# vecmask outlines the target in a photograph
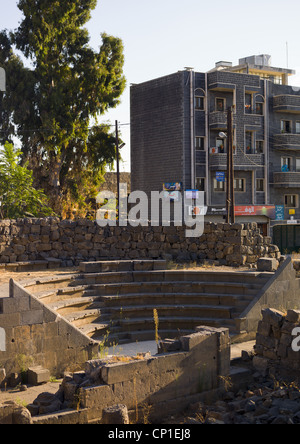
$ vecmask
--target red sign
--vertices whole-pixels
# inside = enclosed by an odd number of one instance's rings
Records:
[[[265,216],[271,219],[275,219],[275,206],[266,205],[266,206],[247,205],[245,206],[235,206],[235,216]]]

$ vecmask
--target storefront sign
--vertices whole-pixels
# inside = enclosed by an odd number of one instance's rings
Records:
[[[201,216],[199,215],[205,216],[207,213],[207,207],[203,207],[191,206],[189,208],[189,215],[192,216]]]
[[[274,220],[276,215],[275,208],[275,206],[260,206],[249,205],[245,206],[235,206],[235,216],[265,216],[269,218]]]
[[[182,191],[182,183],[180,182],[174,182],[170,183],[164,183],[163,186],[163,190],[166,191]]]
[[[207,211],[207,215],[217,215],[222,216],[226,215],[226,207],[217,207],[209,206]]]
[[[216,180],[219,182],[225,182],[225,172],[216,172]]]
[[[277,205],[275,208],[275,219],[278,220],[284,220],[284,205]]]

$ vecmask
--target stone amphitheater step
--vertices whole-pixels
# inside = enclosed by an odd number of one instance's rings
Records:
[[[65,314],[64,317],[65,319],[77,327],[80,327],[86,324],[90,324],[98,320],[101,315],[101,310],[97,309],[85,309],[87,310],[73,312]]]
[[[161,338],[176,337],[182,334],[193,332],[196,326],[201,325],[229,327],[231,333],[235,333],[235,319],[248,305],[273,275],[273,273],[249,272],[219,272],[192,270],[165,270],[165,261],[101,261],[103,262],[81,264],[80,273],[44,279],[26,285],[27,289],[34,294],[51,309],[56,311],[85,334],[93,339],[110,344],[142,340],[154,339],[155,329],[153,310],[157,309],[159,320],[159,334]]]
[[[175,293],[208,293],[238,295],[255,295],[262,286],[262,284],[256,283],[219,282],[184,281],[157,281],[153,282],[128,282],[120,283],[90,284],[85,294],[102,296],[109,295],[121,295],[139,293]]]
[[[31,293],[34,294],[43,292],[53,289],[60,289],[65,288],[71,285],[79,276],[78,274],[73,274],[69,275],[59,276],[55,276],[52,278],[48,278],[50,277],[34,280],[36,281],[28,282],[24,283],[24,287]]]
[[[172,292],[168,293],[129,293],[122,295],[112,295],[100,296],[105,306],[114,307],[129,307],[138,303],[149,304],[153,304],[154,306],[163,301],[166,304],[182,304],[187,305],[191,304],[204,305],[215,305],[217,306],[222,305],[243,306],[252,301],[253,297],[251,296],[236,294],[232,295],[230,294],[208,293],[181,293]]]
[[[197,282],[208,282],[229,283],[233,281],[236,283],[240,283],[262,285],[268,281],[272,275],[272,273],[252,273],[254,274],[239,272],[235,273],[231,272],[220,272],[216,273],[208,272],[200,272],[196,270],[189,271],[167,270],[165,271],[127,271],[81,274],[74,279],[72,285],[84,285],[118,283],[158,282],[188,282],[192,281]]]
[[[100,309],[104,306],[103,302],[99,301],[97,297],[81,297],[77,298],[64,300],[60,300],[47,304],[48,307],[53,310],[58,312],[61,315],[65,315],[68,313],[76,313],[77,311],[81,311],[87,309]]]
[[[84,262],[80,263],[79,270],[85,273],[101,273],[105,272],[128,271],[136,271],[165,270],[167,266],[166,260],[117,260],[113,261],[104,261],[88,262]]]

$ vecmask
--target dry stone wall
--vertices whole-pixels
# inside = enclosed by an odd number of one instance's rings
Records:
[[[273,372],[290,369],[294,370],[298,373],[300,369],[300,338],[300,310],[289,309],[286,313],[272,308],[267,308],[262,311],[262,319],[259,323],[256,338],[255,351],[256,355],[253,359],[253,363],[256,368],[263,373]]]
[[[144,422],[146,416],[152,422],[156,422],[168,415],[180,412],[191,404],[200,400],[206,394],[224,390],[224,380],[230,375],[230,345],[229,330],[224,328],[197,327],[195,333],[161,344],[160,353],[152,356],[148,354],[132,357],[112,356],[85,362],[84,371],[66,375],[61,385],[59,396],[62,402],[62,408],[72,408],[75,400],[80,400],[80,409],[78,413],[83,413],[85,422],[103,422],[103,413],[109,407],[119,405],[126,405],[132,422]],[[35,423],[51,423],[51,414],[47,417],[34,417]],[[55,412],[54,421],[59,413]]]
[[[79,368],[98,351],[98,344],[84,335],[59,315],[45,306],[36,298],[15,282],[10,281],[10,297],[0,298],[0,324],[5,332],[5,348],[0,350],[0,386],[13,374],[19,375],[24,368],[40,365],[49,370],[51,375],[60,376],[67,370]],[[1,378],[1,369],[5,371]]]
[[[50,259],[66,266],[78,265],[81,261],[88,260],[111,259],[142,259],[147,258],[156,259],[161,258],[180,262],[208,260],[213,261],[217,265],[231,265],[238,266],[245,265],[254,266],[260,257],[280,258],[280,253],[278,247],[271,244],[271,238],[261,236],[256,223],[240,224],[212,223],[206,223],[202,236],[196,238],[186,237],[185,227],[150,227],[99,227],[95,221],[84,219],[74,221],[55,218],[33,219],[28,218],[15,220],[0,220],[0,264],[7,264]]]

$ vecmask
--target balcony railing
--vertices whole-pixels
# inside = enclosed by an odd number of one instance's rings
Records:
[[[223,111],[214,111],[209,114],[209,124],[211,129],[226,129],[227,127],[227,121],[228,117],[227,116],[227,112]],[[233,118],[233,123],[235,126],[236,122],[236,116],[234,113]]]
[[[228,83],[235,80],[230,76],[228,72],[216,71],[208,74],[208,87],[210,90],[221,91],[232,91],[232,92],[236,89],[236,85],[233,83]]]
[[[258,167],[264,166],[265,156],[262,154],[248,154],[244,155],[238,150],[235,156],[234,154],[234,166],[237,171],[238,169],[245,170],[252,170]],[[218,168],[227,168],[227,153],[215,153],[213,154],[210,150],[209,160],[209,164],[210,168],[214,170]]]
[[[299,113],[300,113],[300,96],[298,95],[281,95],[277,96],[274,96],[273,101],[273,107],[274,111],[278,112]]]
[[[273,143],[274,148],[280,149],[293,150],[300,150],[300,134],[286,133],[282,133],[280,134],[275,134],[273,137],[274,142]]]
[[[291,188],[292,187],[300,188],[300,172],[288,171],[290,172],[277,172],[273,173],[273,180],[274,186],[285,187]]]

